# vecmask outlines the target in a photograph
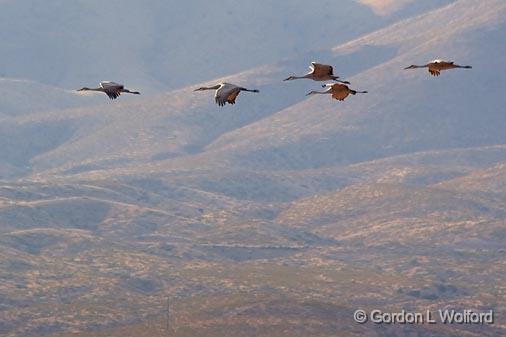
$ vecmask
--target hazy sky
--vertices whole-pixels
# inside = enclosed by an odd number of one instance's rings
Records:
[[[0,13],[0,65],[0,75],[4,77],[29,79],[58,86],[74,86],[83,82],[96,82],[105,78],[121,81],[134,81],[146,89],[163,90],[238,71],[261,64],[274,62],[313,50],[323,50],[379,27],[387,20],[356,1],[348,0],[333,1],[327,0],[313,0],[310,4],[304,0],[280,1],[255,1],[233,0],[207,1],[203,0],[183,1],[154,0],[138,2],[133,0],[83,1],[53,0],[44,2],[33,0],[5,0]]]

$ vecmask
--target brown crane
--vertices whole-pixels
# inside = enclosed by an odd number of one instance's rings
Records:
[[[312,91],[307,94],[307,96],[317,94],[331,94],[333,98],[340,101],[344,101],[351,93],[351,95],[355,95],[358,93],[367,93],[367,91],[358,91],[351,89],[346,85],[337,83],[333,83],[329,84],[326,84],[321,87],[328,88],[326,91],[319,92],[321,91]]]
[[[469,66],[463,66],[455,64],[453,61],[449,61],[439,60],[439,59],[428,63],[425,65],[412,65],[408,67],[404,68],[407,69],[428,68],[429,73],[434,76],[439,76],[441,73],[441,71],[453,69],[457,68],[470,69],[473,67]]]
[[[309,68],[310,72],[303,76],[291,76],[285,79],[284,81],[299,79],[311,79],[315,81],[329,81],[331,80],[346,84],[351,84],[347,81],[342,81],[338,80],[339,76],[335,76],[333,72],[333,67],[329,65],[320,64],[315,62],[312,62]]]

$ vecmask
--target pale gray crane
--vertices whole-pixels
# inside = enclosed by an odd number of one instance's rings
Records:
[[[233,84],[227,83],[220,83],[216,85],[211,87],[202,87],[194,90],[194,91],[215,90],[215,101],[219,106],[223,106],[228,103],[234,105],[237,97],[240,93],[242,91],[258,93],[260,91],[255,89],[253,90],[238,86]]]
[[[96,88],[91,88],[85,87],[77,91],[91,91],[102,92],[106,94],[110,99],[115,99],[119,97],[122,93],[127,93],[131,94],[140,95],[140,92],[136,91],[131,91],[127,89],[124,88],[124,85],[109,81],[104,81],[100,82],[100,87]]]

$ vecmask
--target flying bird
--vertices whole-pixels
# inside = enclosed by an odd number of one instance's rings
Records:
[[[127,93],[131,94],[140,95],[140,92],[135,91],[131,91],[129,90],[124,88],[124,85],[109,81],[102,81],[99,88],[89,88],[85,87],[77,91],[93,91],[102,92],[106,94],[111,100],[118,98],[121,94],[122,93]]]
[[[469,66],[463,66],[455,64],[453,61],[435,60],[425,65],[412,65],[408,67],[404,68],[407,69],[428,68],[429,73],[434,76],[439,76],[443,70],[448,70],[457,68],[470,69],[473,67]]]
[[[311,79],[315,81],[329,81],[331,80],[346,84],[351,84],[347,81],[342,81],[338,80],[339,76],[335,76],[333,73],[333,67],[329,65],[319,64],[315,62],[312,62],[309,68],[310,72],[303,76],[291,76],[285,79],[284,81],[299,79]]]
[[[241,91],[244,91],[258,93],[260,90],[253,90],[238,86],[233,84],[227,83],[220,83],[212,87],[203,87],[193,90],[195,91],[216,90],[215,95],[215,101],[219,106],[223,106],[228,103],[234,105],[236,100]]]
[[[322,92],[318,91],[312,91],[307,94],[307,96],[317,94],[331,94],[333,98],[340,101],[344,101],[351,93],[351,95],[355,95],[358,93],[367,93],[367,91],[358,91],[350,89],[347,85],[336,83],[332,83],[330,84],[326,84],[321,87],[325,87],[329,88],[327,90]]]

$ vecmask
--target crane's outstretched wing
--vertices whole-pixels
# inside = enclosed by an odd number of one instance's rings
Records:
[[[227,102],[230,104],[235,104],[235,101],[238,96],[240,92],[240,90],[238,90],[230,93],[227,98]]]
[[[101,83],[100,81],[100,86],[105,89],[115,89],[119,90],[124,89],[124,85],[120,84],[110,81],[102,81]]]
[[[332,96],[334,99],[342,101],[349,96],[349,88],[345,85],[337,83],[336,83],[331,86],[332,91]]]
[[[215,102],[220,106],[224,106],[227,102],[226,98],[225,98],[221,96],[217,95],[215,97]]]
[[[348,86],[347,86],[343,84],[338,83],[334,83],[330,85],[333,91],[345,91],[349,90]]]
[[[312,62],[310,68],[316,76],[322,76],[329,75],[333,75],[333,67],[329,65],[325,65],[314,62]]]
[[[100,85],[104,90],[104,91],[110,99],[115,99],[119,97],[121,93],[121,90],[125,89],[124,88],[124,86],[120,84],[110,81],[103,81],[99,83],[101,84]]]
[[[349,95],[350,94],[346,91],[341,91],[339,92],[334,92],[332,95],[333,98],[340,101],[344,101]]]
[[[218,89],[215,94],[215,102],[220,106],[225,106],[228,101],[228,93],[221,89]]]
[[[114,91],[107,89],[108,90],[104,91],[110,99],[115,99],[119,97],[120,96],[120,92],[118,91]]]
[[[235,102],[235,98],[239,94],[240,90],[241,89],[237,86],[229,83],[222,83],[218,90],[216,90],[215,96],[215,100],[218,105],[223,106],[227,104],[225,103],[230,103],[229,98],[232,94],[236,93],[234,99],[234,104]]]

